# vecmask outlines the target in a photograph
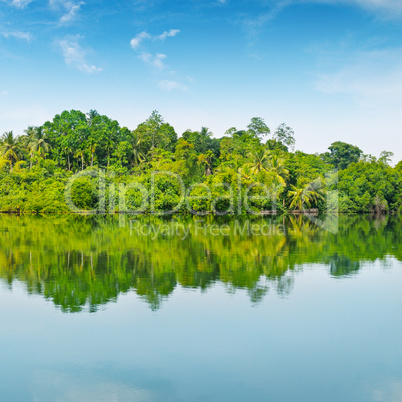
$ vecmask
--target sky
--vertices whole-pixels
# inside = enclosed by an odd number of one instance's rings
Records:
[[[262,117],[272,131],[283,122],[295,130],[296,149],[311,153],[325,152],[333,141],[343,141],[359,146],[365,154],[378,156],[383,149],[395,153],[394,164],[402,159],[402,0],[126,0],[114,1],[96,0],[0,0],[0,133],[11,130],[20,135],[30,125],[40,125],[65,110],[77,109],[86,112],[93,108],[132,130],[156,109],[181,135],[186,129],[199,130],[203,125],[220,138],[230,126],[243,130],[253,117]]]

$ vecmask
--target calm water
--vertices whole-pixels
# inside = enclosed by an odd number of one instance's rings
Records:
[[[400,217],[340,217],[338,234],[333,234],[317,227],[305,218],[253,220],[250,225],[259,225],[264,235],[253,234],[244,224],[221,220],[173,219],[146,218],[129,222],[129,218],[68,216],[58,217],[0,217],[0,401],[402,401],[402,238]],[[227,225],[219,235],[216,224]]]

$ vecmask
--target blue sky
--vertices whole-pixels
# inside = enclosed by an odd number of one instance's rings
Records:
[[[132,130],[156,108],[180,135],[187,128],[196,130],[206,125],[219,138],[230,127],[244,128],[253,116],[262,116],[272,130],[283,121],[295,129],[296,148],[309,152],[324,152],[333,141],[339,140],[351,143],[376,156],[383,150],[395,152],[395,162],[402,158],[402,2],[398,0],[194,0],[122,0],[117,2],[82,0],[0,0],[0,132],[12,130],[20,135],[28,125],[39,125],[65,109],[96,110],[117,120]]]

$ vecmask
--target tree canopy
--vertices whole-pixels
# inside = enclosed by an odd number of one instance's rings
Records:
[[[176,212],[195,211],[209,213],[257,213],[261,211],[272,211],[286,213],[292,210],[317,209],[321,211],[327,210],[330,191],[339,190],[338,210],[342,212],[377,212],[402,211],[402,174],[401,161],[394,167],[390,166],[392,152],[383,151],[378,158],[365,154],[356,146],[339,141],[330,144],[327,154],[308,154],[294,149],[296,143],[294,129],[283,123],[272,133],[262,117],[253,117],[245,129],[230,127],[222,138],[218,138],[205,126],[196,131],[187,130],[179,136],[174,129],[156,110],[134,129],[123,127],[116,121],[93,110],[86,114],[77,110],[63,112],[38,127],[29,126],[19,137],[11,131],[3,134],[0,143],[0,212],[69,212],[65,197],[65,188],[71,177],[79,172],[84,176],[79,177],[71,188],[72,200],[78,209],[119,212],[123,206],[135,210],[142,205],[147,213],[153,205],[158,211],[175,210],[174,206],[180,205]],[[99,192],[101,170],[104,177],[105,196],[100,199]],[[179,203],[183,190],[177,180],[179,175],[186,187],[185,202]],[[236,208],[246,197],[250,197],[249,208]],[[155,190],[153,198],[147,194],[153,185]],[[334,178],[334,169],[339,171],[337,184]],[[319,182],[320,188],[314,187]]]

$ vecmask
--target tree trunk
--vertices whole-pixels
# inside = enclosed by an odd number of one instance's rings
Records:
[[[82,154],[81,158],[82,160],[82,172],[84,169],[84,159]]]
[[[91,169],[93,166],[94,154],[92,152],[91,159]]]
[[[70,154],[68,154],[68,170],[71,171],[70,156]]]

